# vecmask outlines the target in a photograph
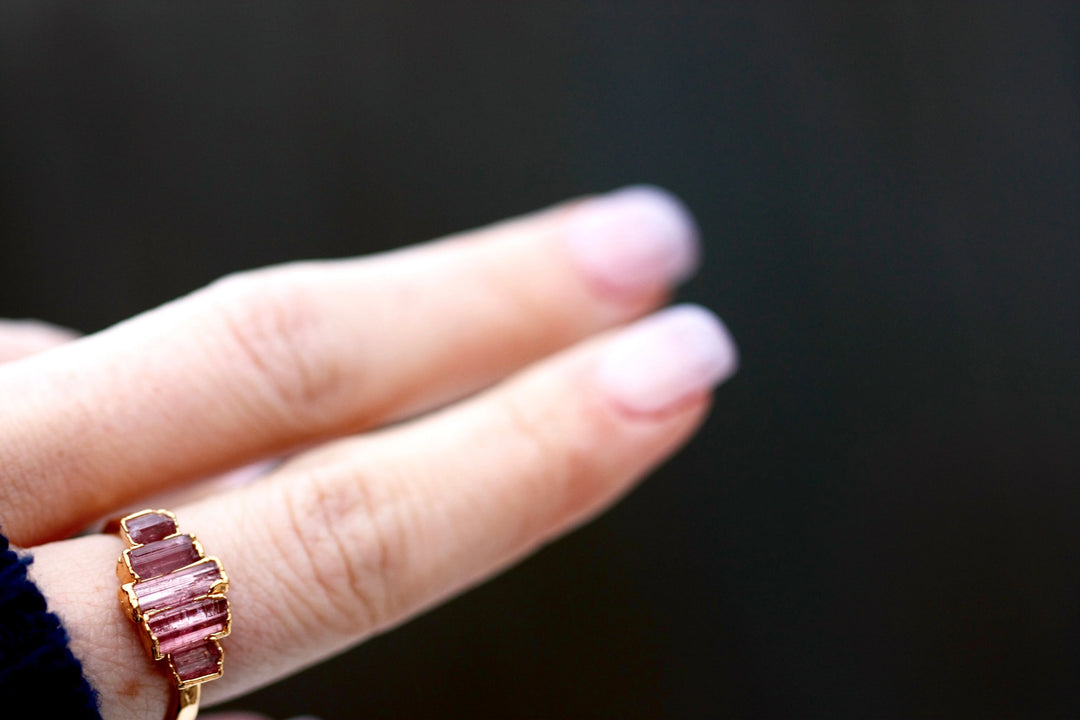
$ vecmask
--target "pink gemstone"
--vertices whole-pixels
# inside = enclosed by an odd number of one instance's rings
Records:
[[[124,524],[133,543],[142,544],[159,540],[177,531],[176,523],[171,517],[158,513],[147,513],[125,519]]]
[[[214,585],[222,579],[220,567],[216,561],[208,558],[200,562],[170,573],[152,579],[136,582],[133,587],[140,608],[143,613],[165,608],[173,607],[210,593]]]
[[[223,655],[220,645],[213,641],[208,642],[174,653],[170,657],[173,667],[182,682],[218,674]]]
[[[202,643],[211,635],[225,630],[229,608],[228,601],[222,597],[207,597],[173,608],[150,614],[147,621],[151,632],[158,642],[158,649],[161,654],[174,653]]]
[[[128,552],[131,568],[138,578],[144,580],[162,575],[198,561],[200,557],[194,546],[192,537],[188,535],[178,535],[133,548]]]

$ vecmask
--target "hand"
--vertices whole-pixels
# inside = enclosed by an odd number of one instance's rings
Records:
[[[694,268],[698,252],[692,220],[677,201],[656,189],[632,188],[406,250],[358,260],[300,263],[240,274],[117,326],[0,367],[0,525],[10,540],[34,554],[31,575],[67,629],[106,718],[160,718],[169,693],[167,679],[146,654],[117,602],[119,538],[102,534],[63,539],[98,519],[141,507],[169,507],[229,572],[234,630],[225,641],[225,677],[205,685],[203,706],[240,695],[341,651],[474,584],[599,512],[687,440],[704,418],[712,387],[735,371],[735,349],[720,322],[700,307],[677,307],[648,316]],[[169,506],[142,498],[193,486],[194,481],[273,456],[287,459],[257,481]],[[0,354],[22,354],[68,338],[45,330],[4,325],[0,333]]]

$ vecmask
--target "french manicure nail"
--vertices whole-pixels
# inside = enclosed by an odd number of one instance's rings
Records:
[[[680,200],[662,189],[642,185],[628,187],[583,203],[575,210],[568,233],[569,248],[584,273],[595,282],[617,291],[632,292],[675,284],[688,278],[697,268],[700,252],[697,228],[692,216]]]
[[[601,388],[617,403],[633,413],[653,413],[661,411],[695,395],[707,392],[734,373],[738,364],[738,352],[734,342],[722,322],[708,310],[696,305],[681,305],[659,312],[635,324],[614,339],[602,353],[597,366],[597,380]]]

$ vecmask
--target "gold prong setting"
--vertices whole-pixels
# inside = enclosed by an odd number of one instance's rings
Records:
[[[227,598],[228,578],[217,558],[207,556],[201,543],[192,535],[179,532],[175,515],[167,510],[145,510],[122,518],[119,523],[119,532],[126,546],[118,560],[117,575],[120,580],[119,599],[124,611],[139,629],[141,640],[153,658],[166,664],[183,698],[199,697],[190,690],[203,682],[222,677],[224,652],[219,641],[231,632],[232,618]]]

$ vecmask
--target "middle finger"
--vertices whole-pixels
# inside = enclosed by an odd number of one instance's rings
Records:
[[[63,535],[143,495],[330,436],[351,433],[443,403],[484,386],[535,359],[597,331],[643,314],[664,300],[670,285],[690,271],[696,256],[693,223],[677,201],[660,191],[634,188],[415,248],[361,260],[298,264],[243,274],[40,358],[1,368],[0,453],[0,518],[11,541],[26,546]]]

